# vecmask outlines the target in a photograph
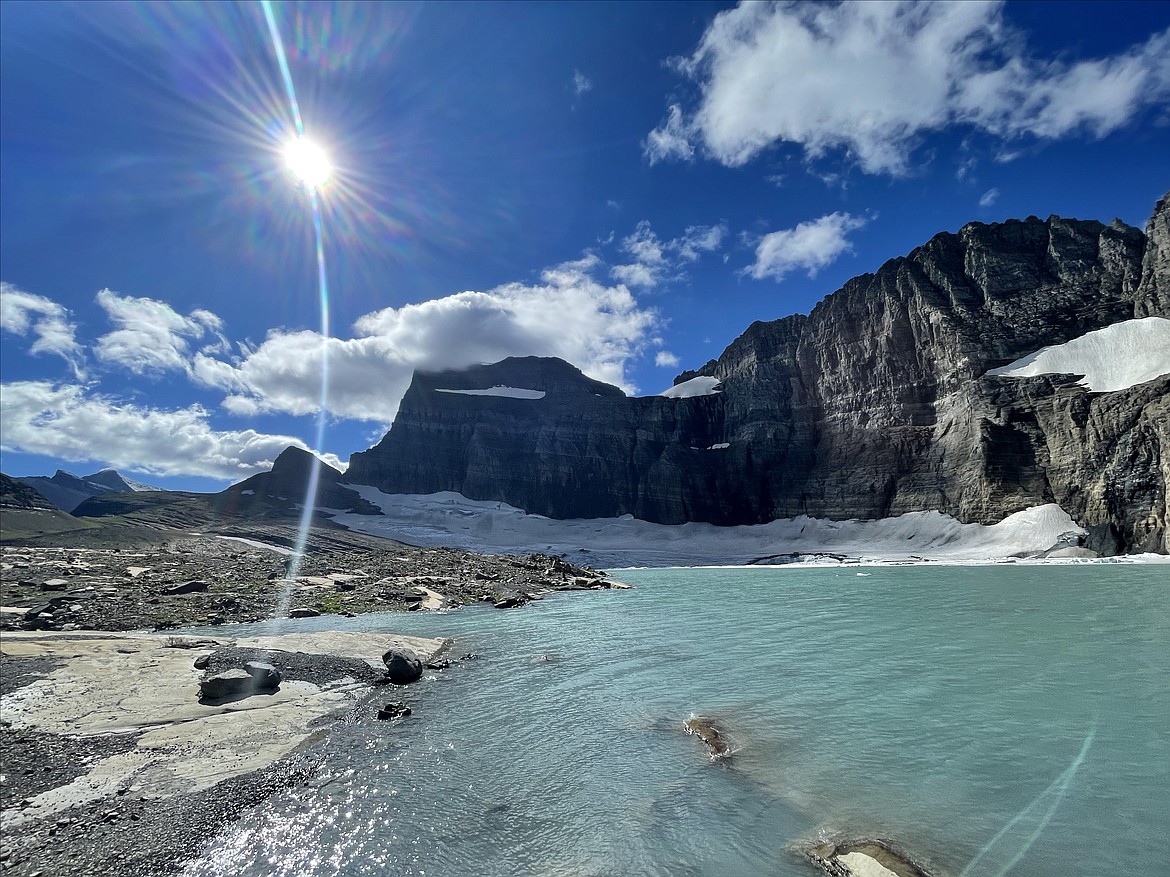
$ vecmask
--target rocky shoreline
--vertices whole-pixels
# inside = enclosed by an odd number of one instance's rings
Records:
[[[378,634],[319,633],[232,640],[82,632],[7,633],[0,645],[0,673],[4,680],[2,730],[4,770],[0,796],[0,861],[7,875],[149,875],[169,873],[195,856],[218,830],[248,808],[285,789],[313,780],[323,759],[329,725],[337,721],[379,722],[379,705],[389,696],[402,697],[403,687],[392,684],[382,655],[410,654],[436,672],[449,667],[448,641]],[[274,668],[276,685],[216,701],[200,696],[203,681],[259,658]],[[410,713],[401,703],[395,715]]]
[[[461,660],[444,654],[449,642],[379,634],[320,633],[239,639],[158,635],[159,631],[280,617],[349,616],[368,612],[441,610],[476,603],[514,609],[555,591],[624,587],[598,571],[544,555],[484,556],[456,550],[422,549],[331,529],[313,528],[298,564],[292,564],[296,528],[272,522],[263,526],[221,527],[213,534],[180,530],[158,535],[139,529],[129,537],[88,533],[0,545],[0,680],[3,771],[0,777],[0,864],[5,875],[140,877],[174,872],[234,817],[283,790],[312,780],[323,758],[327,729],[333,722],[400,719],[412,712],[390,667],[390,654],[402,646],[411,660],[438,673]],[[205,680],[257,666],[272,667],[271,685],[224,698],[201,697]]]
[[[313,531],[300,563],[293,569],[290,561],[296,533],[291,527],[228,529],[216,535],[177,534],[153,544],[56,546],[7,544],[0,547],[0,573],[3,577],[0,630],[160,630],[261,620],[286,615],[291,617],[450,608],[477,602],[511,609],[556,590],[622,587],[599,571],[545,555],[486,556],[458,550],[422,549],[340,531]]]

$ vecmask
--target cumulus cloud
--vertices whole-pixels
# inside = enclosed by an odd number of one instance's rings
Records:
[[[756,279],[770,278],[779,281],[794,270],[805,270],[810,278],[852,248],[845,235],[865,225],[865,220],[846,213],[836,212],[811,221],[800,223],[794,228],[773,232],[762,237],[757,243],[755,262],[744,272]]]
[[[683,279],[682,265],[697,261],[701,254],[718,250],[727,234],[727,227],[723,224],[712,226],[691,226],[679,237],[666,241],[661,240],[648,221],[641,220],[634,231],[622,240],[621,249],[628,256],[632,258],[632,262],[613,266],[610,273],[614,279],[629,286],[648,288],[664,282]]]
[[[592,81],[578,70],[574,70],[573,85],[575,94],[579,96],[593,89]]]
[[[655,361],[656,366],[674,368],[680,366],[680,359],[676,354],[663,350],[656,352]]]
[[[979,200],[979,206],[983,208],[987,208],[993,205],[998,200],[1000,193],[998,188],[991,188],[982,195]]]
[[[290,445],[306,449],[304,442],[292,436],[263,434],[250,429],[222,431],[211,428],[206,411],[198,405],[169,410],[122,404],[75,385],[56,385],[46,381],[4,383],[0,397],[0,409],[5,427],[2,442],[3,450],[50,455],[73,461],[96,461],[122,469],[164,476],[199,476],[224,479],[237,479],[269,469],[278,454]],[[327,463],[345,469],[333,454],[323,456]]]
[[[1146,42],[1107,58],[1073,61],[1039,59],[1026,54],[1023,39],[1004,20],[1002,2],[933,3],[916,0],[879,3],[847,1],[836,5],[815,3],[746,3],[716,15],[691,56],[676,60],[675,67],[700,85],[700,100],[691,113],[673,104],[665,121],[648,135],[643,148],[651,163],[670,158],[690,159],[698,144],[713,158],[729,166],[743,165],[769,146],[783,141],[800,145],[811,160],[831,150],[845,150],[867,173],[908,174],[911,154],[924,134],[953,125],[967,126],[1009,141],[1025,137],[1049,141],[1081,132],[1100,138],[1123,126],[1144,108],[1161,105],[1170,95],[1170,30],[1151,36]]]
[[[66,309],[57,303],[45,297],[27,292],[7,282],[0,281],[0,330],[25,337],[31,331],[35,338],[29,352],[33,354],[49,353],[59,356],[67,361],[78,378],[83,376],[84,353],[75,336],[76,327],[69,321]]]
[[[389,423],[416,367],[429,370],[457,368],[523,355],[557,356],[573,363],[594,378],[634,391],[624,372],[627,361],[643,348],[658,319],[655,310],[642,308],[626,287],[603,285],[589,273],[601,264],[595,255],[547,269],[536,284],[510,283],[485,292],[469,291],[400,308],[388,308],[365,315],[354,324],[354,338],[323,338],[315,331],[272,331],[264,342],[232,364],[203,354],[194,356],[191,372],[197,381],[230,393],[224,404],[237,414],[277,410],[301,415],[316,411],[323,397],[328,410],[337,416]],[[321,383],[328,362],[328,385],[323,395]]]
[[[184,317],[164,302],[144,297],[123,296],[104,288],[95,298],[117,329],[98,338],[94,354],[104,362],[118,364],[137,374],[155,374],[174,370],[187,371],[191,342],[210,333],[216,341],[211,348],[222,351],[224,343],[220,333],[223,324],[218,316],[201,308]]]

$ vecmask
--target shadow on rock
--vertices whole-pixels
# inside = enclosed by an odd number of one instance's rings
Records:
[[[231,669],[207,677],[200,682],[200,703],[208,705],[219,705],[241,700],[256,694],[272,694],[278,690],[282,678],[279,671],[271,664],[255,661],[249,661],[241,668]]]

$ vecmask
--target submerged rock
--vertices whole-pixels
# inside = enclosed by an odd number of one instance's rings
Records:
[[[391,702],[386,704],[377,711],[377,718],[380,720],[389,720],[409,716],[412,712],[411,708],[400,702]]]
[[[696,736],[708,747],[712,760],[728,759],[731,755],[731,747],[725,734],[713,719],[701,716],[697,716],[684,721],[684,728],[688,734]]]
[[[890,842],[882,839],[858,839],[837,843],[823,843],[805,851],[806,858],[833,877],[933,877],[925,867]]]

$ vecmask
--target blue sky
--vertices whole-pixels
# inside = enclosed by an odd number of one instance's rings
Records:
[[[263,469],[289,442],[317,446],[319,402],[327,400],[321,451],[344,459],[380,439],[415,368],[459,367],[513,355],[558,355],[634,394],[660,393],[678,372],[712,359],[752,322],[806,311],[846,280],[966,222],[1052,214],[1142,225],[1170,183],[1170,3],[758,4],[690,3],[272,4],[270,9],[308,136],[328,152],[336,170],[320,193],[331,337],[323,336],[309,196],[288,173],[281,152],[296,128],[262,4],[6,3],[0,6],[0,268],[3,470],[12,475],[90,471],[108,465],[169,488],[214,489]],[[322,358],[330,376],[322,396]]]

